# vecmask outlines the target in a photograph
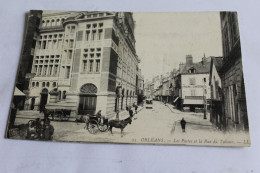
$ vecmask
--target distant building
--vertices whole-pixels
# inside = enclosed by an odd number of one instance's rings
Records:
[[[210,63],[207,58],[202,59],[202,61],[197,63],[193,63],[191,55],[187,55],[186,58],[186,63],[181,73],[181,97],[183,101],[183,107],[189,107],[191,111],[195,111],[196,106],[201,108],[204,107],[206,100],[210,98],[209,77]]]
[[[109,117],[114,115],[117,110],[125,110],[127,106],[137,102],[137,67],[140,61],[136,53],[134,31],[135,25],[132,13],[122,12],[55,12],[43,14],[41,21],[39,35],[37,38],[33,60],[32,69],[32,73],[37,74],[30,81],[30,91],[29,95],[33,98],[27,101],[28,107],[34,107],[35,111],[41,107],[46,105],[47,108],[64,108],[72,110],[72,115],[83,114],[94,114],[97,110],[102,110],[102,114]]]
[[[137,83],[136,85],[137,89],[136,87],[137,99],[137,104],[139,104],[143,101],[144,95],[144,77],[142,75],[141,70],[142,69],[138,68],[137,73]]]
[[[221,78],[222,82],[223,93],[224,99],[223,98],[224,104],[224,115],[225,125],[227,129],[248,130],[249,128],[248,123],[248,119],[246,101],[245,91],[244,80],[242,65],[241,49],[239,32],[238,25],[237,12],[220,12],[221,26],[222,35],[223,57],[223,65],[220,71]]]

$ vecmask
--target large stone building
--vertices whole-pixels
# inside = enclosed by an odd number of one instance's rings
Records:
[[[117,109],[124,110],[126,106],[136,101],[137,66],[140,61],[135,50],[135,38],[134,33],[135,23],[133,19],[132,13],[120,12],[47,12],[43,14],[40,26],[40,35],[38,36],[34,54],[33,66],[32,73],[37,74],[31,79],[29,91],[32,99],[28,100],[27,104],[36,110],[45,105],[49,108],[64,108],[71,109],[73,115],[78,114],[93,114],[98,110],[102,110],[102,114],[108,116],[113,116]],[[121,91],[117,95],[116,91]]]
[[[225,120],[223,125],[227,129],[237,129],[248,130],[248,117],[247,112],[245,90],[242,63],[241,53],[240,38],[238,26],[237,12],[220,12],[221,26],[222,35],[223,57],[223,65],[220,71],[220,74],[222,82],[223,93],[224,99],[223,98],[224,104],[224,118]]]

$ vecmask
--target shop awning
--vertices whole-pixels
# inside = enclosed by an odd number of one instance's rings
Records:
[[[178,96],[174,101],[174,104],[179,98]]]
[[[184,103],[182,104],[187,105],[203,105],[204,103],[204,101],[202,100],[186,99],[184,99]]]
[[[25,96],[25,94],[16,87],[15,86],[14,96]]]

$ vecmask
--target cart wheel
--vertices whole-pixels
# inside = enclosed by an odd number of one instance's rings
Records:
[[[101,132],[104,132],[108,129],[108,125],[106,124],[100,124],[99,123],[98,128]]]
[[[68,121],[70,117],[70,115],[66,115],[65,118],[66,116],[66,121]]]
[[[89,133],[94,134],[98,132],[99,130],[98,124],[97,121],[91,120],[93,121],[89,122],[88,129]]]
[[[62,120],[63,112],[61,111],[56,111],[56,116],[61,122]]]

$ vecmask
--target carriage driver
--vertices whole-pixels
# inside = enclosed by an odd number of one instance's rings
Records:
[[[98,122],[101,123],[102,115],[101,114],[101,110],[99,110],[96,114],[95,116],[98,118]]]

